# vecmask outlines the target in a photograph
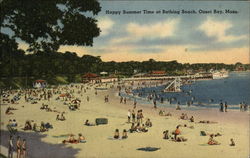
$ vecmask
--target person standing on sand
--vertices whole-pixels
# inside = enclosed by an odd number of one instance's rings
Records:
[[[156,109],[157,108],[156,103],[156,99],[153,100],[154,108]]]
[[[137,102],[135,98],[134,101],[134,106],[136,106]]]
[[[13,143],[13,138],[14,137],[10,136],[9,141],[8,154],[8,158],[13,158],[13,152],[14,148]]]
[[[120,103],[124,102],[123,101],[123,97],[120,97]]]
[[[26,140],[24,138],[23,141],[21,148],[21,151],[20,158],[22,154],[22,158],[26,158],[27,153],[26,152]]]
[[[135,120],[135,113],[133,109],[132,111],[132,121],[134,124]]]
[[[177,140],[177,135],[180,135],[181,131],[180,133],[179,124],[176,128],[176,129],[173,134],[174,134],[174,139]]]
[[[227,102],[226,101],[224,105],[225,109],[225,112],[227,112],[227,108],[228,108]]]
[[[21,158],[21,149],[22,143],[21,145],[20,135],[19,137],[18,135],[16,144],[17,148],[17,158]]]
[[[223,105],[222,101],[220,104],[220,112],[224,112]]]
[[[128,123],[130,123],[131,114],[131,110],[129,108],[128,113]]]

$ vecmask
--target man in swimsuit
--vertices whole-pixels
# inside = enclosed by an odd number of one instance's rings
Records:
[[[13,140],[12,136],[10,136],[9,143],[8,154],[8,158],[13,158],[13,152],[14,148],[13,144]]]

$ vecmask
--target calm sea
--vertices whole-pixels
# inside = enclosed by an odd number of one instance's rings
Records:
[[[137,102],[147,104],[152,104],[152,100],[148,101],[147,96],[150,94],[156,94],[157,98],[157,106],[171,106],[175,107],[178,102],[183,108],[187,107],[187,102],[194,101],[191,107],[196,108],[202,108],[200,107],[209,108],[218,108],[220,102],[227,103],[230,109],[238,109],[239,102],[244,102],[248,104],[250,103],[250,72],[231,72],[228,78],[223,79],[211,80],[203,80],[197,81],[190,85],[184,85],[180,88],[184,91],[183,92],[173,93],[165,93],[161,91],[166,87],[162,86],[147,88],[143,88],[138,90],[134,90],[134,93],[139,94],[137,93],[142,93],[142,97],[136,97]],[[160,103],[160,97],[164,98],[164,104]],[[172,100],[170,105],[168,100]],[[129,97],[132,99],[135,97]]]

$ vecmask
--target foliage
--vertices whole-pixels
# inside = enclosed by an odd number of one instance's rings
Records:
[[[97,26],[97,20],[92,17],[96,15],[100,12],[101,8],[99,2],[95,0],[27,0],[3,0],[0,4],[1,12],[0,25],[1,29],[9,29],[13,35],[11,38],[16,39],[18,38],[29,44],[29,48],[28,51],[36,52],[41,51],[57,51],[60,45],[71,45],[92,46],[93,42],[93,38],[99,36],[100,30]],[[5,34],[1,33],[1,36],[5,36]]]

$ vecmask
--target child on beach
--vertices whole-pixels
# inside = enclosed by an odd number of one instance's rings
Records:
[[[122,139],[124,139],[128,138],[126,129],[124,129],[122,135]]]
[[[119,139],[119,131],[120,130],[116,129],[114,135],[114,139]]]
[[[235,143],[232,137],[230,140],[231,143],[230,146],[235,146]]]
[[[214,135],[212,134],[211,133],[208,143],[210,145],[220,145],[220,143],[213,139]]]
[[[81,133],[79,133],[78,136],[79,136],[78,141],[80,143],[85,143],[86,141],[84,135],[83,137]]]
[[[148,118],[146,122],[145,123],[146,127],[152,127],[152,123],[149,118]]]

